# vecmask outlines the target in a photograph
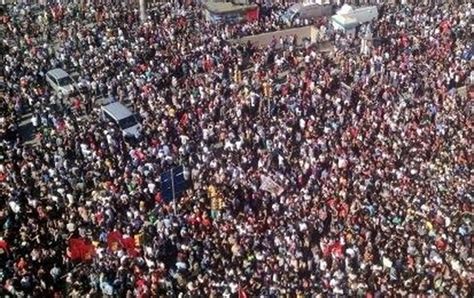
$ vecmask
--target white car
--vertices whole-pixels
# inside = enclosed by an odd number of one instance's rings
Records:
[[[141,126],[138,121],[136,115],[125,106],[118,102],[114,102],[101,106],[102,115],[103,119],[114,123],[119,126],[124,136],[139,138],[141,131]]]
[[[54,90],[56,93],[61,94],[65,96],[69,95],[74,92],[75,88],[75,84],[73,80],[67,72],[59,68],[50,70],[46,74],[46,79],[49,84]]]

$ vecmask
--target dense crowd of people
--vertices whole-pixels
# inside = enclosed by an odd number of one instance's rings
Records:
[[[3,16],[2,75],[6,87],[1,93],[0,236],[0,296],[124,296],[128,297],[177,296],[294,296],[310,294],[374,297],[420,295],[467,297],[472,290],[472,198],[471,163],[472,91],[457,92],[468,83],[470,72],[471,4],[452,6],[386,6],[381,17],[370,25],[375,40],[369,53],[359,54],[360,39],[328,30],[336,47],[333,53],[320,53],[315,46],[300,47],[293,36],[263,47],[232,42],[239,27],[215,25],[206,21],[200,5],[171,1],[151,10],[147,21],[141,24],[137,9],[122,7],[58,5],[43,11],[9,11]],[[118,127],[102,119],[95,98],[108,97],[130,106],[139,116],[143,129],[139,139],[124,138]],[[63,101],[45,82],[44,73],[57,67],[78,72],[78,83],[87,91],[81,96]],[[176,209],[160,193],[160,173],[181,164],[190,170],[190,187],[178,198]],[[18,123],[29,110],[36,133],[34,141],[26,145],[18,133]],[[266,32],[269,20],[250,25]]]

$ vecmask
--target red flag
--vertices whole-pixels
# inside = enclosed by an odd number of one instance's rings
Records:
[[[69,239],[68,256],[73,260],[80,261],[87,261],[92,259],[92,258],[95,254],[95,247],[88,241],[82,238],[71,238],[73,239]]]
[[[108,234],[107,239],[107,243],[110,250],[114,252],[118,250],[119,249],[125,249],[127,252],[129,256],[134,257],[138,256],[138,251],[136,250],[136,246],[135,241],[132,237],[128,236],[124,237],[119,231],[113,231]]]
[[[138,256],[138,252],[136,249],[135,243],[135,239],[132,238],[128,236],[122,238],[122,243],[124,247],[127,251],[128,255],[132,256],[130,257],[134,257]]]
[[[114,232],[110,232],[107,237],[107,244],[109,249],[114,252],[123,246],[122,243],[122,234],[118,231],[112,231]]]

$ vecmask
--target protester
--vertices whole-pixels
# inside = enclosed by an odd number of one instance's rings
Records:
[[[200,5],[172,1],[151,10],[147,21],[141,25],[137,10],[130,7],[55,5],[39,14],[27,6],[4,17],[6,55],[1,57],[6,90],[2,94],[0,195],[0,294],[14,296],[202,296],[269,296],[318,294],[350,296],[419,295],[468,296],[472,289],[470,162],[470,97],[458,92],[471,74],[466,54],[471,6],[387,6],[384,15],[371,26],[375,39],[368,55],[359,55],[360,40],[328,29],[327,37],[337,45],[334,53],[320,53],[315,46],[300,47],[293,36],[263,47],[233,43],[235,36],[266,31],[272,21],[249,25],[221,26],[205,21]],[[125,139],[117,127],[103,120],[95,100],[108,96],[136,110],[143,127],[139,140]],[[87,90],[82,97],[63,99],[48,87],[43,75],[55,66],[78,72],[81,88]],[[176,209],[160,193],[160,175],[179,164],[190,170],[191,186],[178,199]],[[36,138],[25,145],[15,126],[30,110]]]

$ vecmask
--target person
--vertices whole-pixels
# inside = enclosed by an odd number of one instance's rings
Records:
[[[197,1],[185,4],[176,1],[153,4],[147,21],[141,24],[138,12],[129,6],[87,3],[86,10],[72,3],[58,4],[43,12],[50,25],[40,27],[27,9],[21,14],[9,9],[5,37],[11,44],[3,60],[7,90],[2,96],[2,116],[14,122],[30,109],[42,136],[31,146],[2,137],[0,171],[0,206],[1,290],[5,295],[76,296],[196,296],[341,295],[347,296],[422,295],[469,296],[472,276],[470,246],[472,197],[469,191],[469,105],[471,93],[459,94],[456,87],[465,85],[470,63],[462,58],[467,42],[467,28],[471,5],[439,7],[409,6],[402,10],[388,4],[382,17],[371,25],[373,37],[387,41],[371,47],[363,56],[355,47],[361,41],[329,28],[326,38],[336,45],[333,52],[323,53],[314,45],[302,48],[293,36],[266,46],[234,44],[234,37],[278,28],[272,19],[251,24],[221,25],[207,22]],[[101,118],[99,105],[86,114],[55,110],[50,103],[51,93],[38,72],[46,73],[52,65],[66,68],[76,62],[81,76],[89,81],[92,100],[106,94],[132,108],[139,116],[143,135],[133,142],[124,138],[118,127]],[[189,170],[190,186],[177,196],[176,211],[165,195],[160,175],[181,164]],[[54,53],[60,47],[64,55]],[[277,4],[271,10],[277,15]]]

